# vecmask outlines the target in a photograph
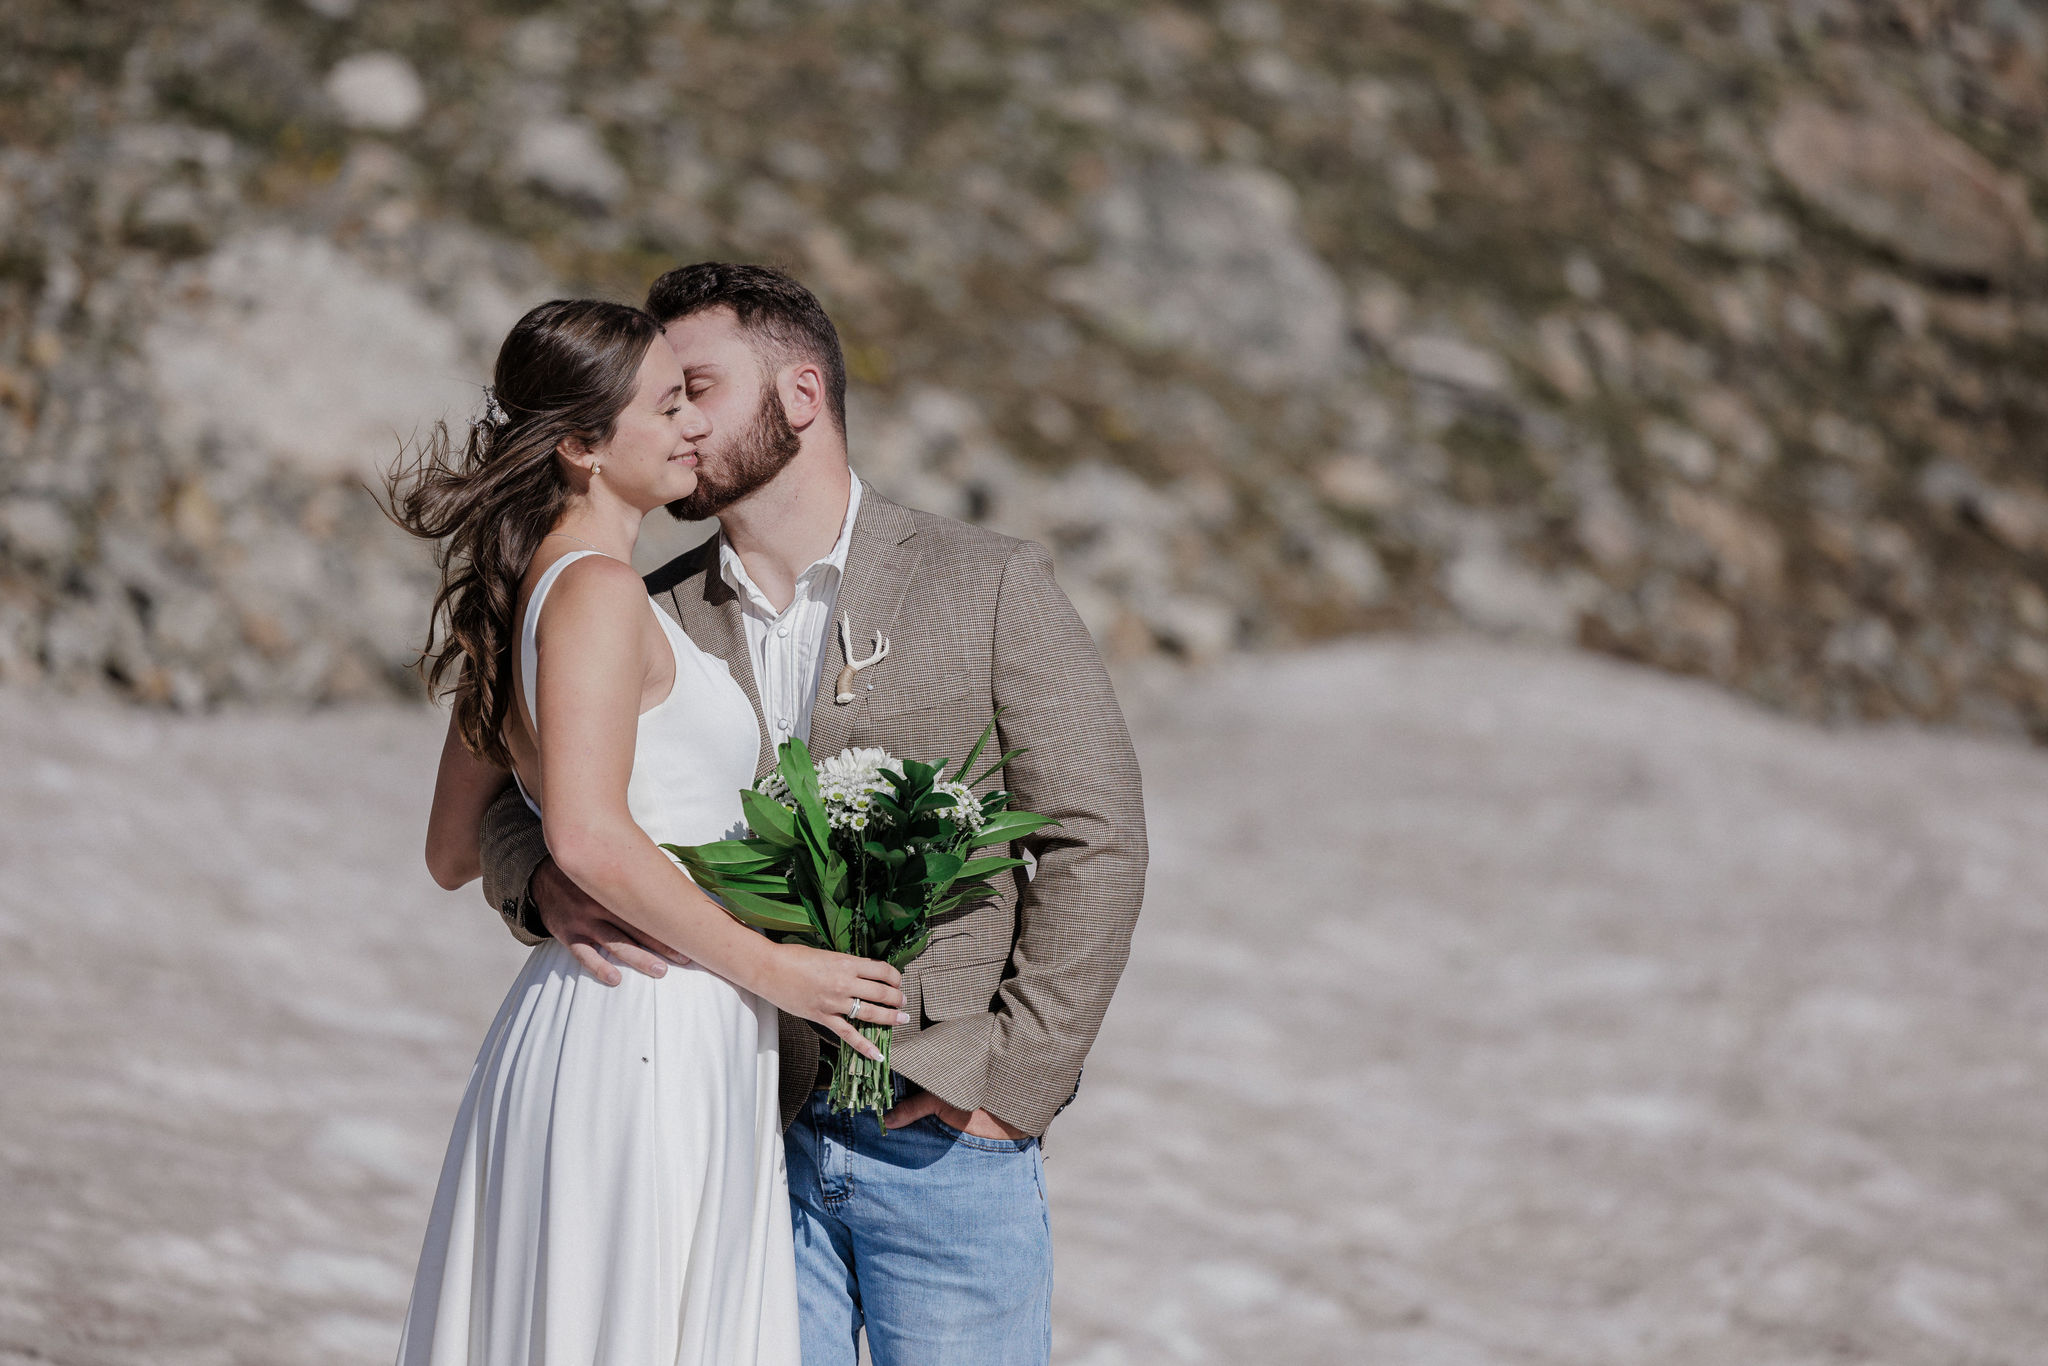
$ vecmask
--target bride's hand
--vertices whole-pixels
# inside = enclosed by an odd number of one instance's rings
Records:
[[[880,1052],[849,1023],[848,1013],[859,1002],[857,1018],[864,1024],[888,1025],[907,1024],[900,972],[886,963],[794,944],[778,945],[766,981],[755,990],[783,1011],[823,1025],[869,1059],[881,1061]]]

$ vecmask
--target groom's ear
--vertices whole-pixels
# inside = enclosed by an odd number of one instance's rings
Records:
[[[803,432],[817,420],[825,408],[826,385],[822,371],[814,361],[801,361],[784,369],[778,379],[778,387],[788,422],[796,431]]]

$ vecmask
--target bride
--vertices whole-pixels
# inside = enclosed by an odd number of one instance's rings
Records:
[[[899,973],[885,964],[770,941],[735,922],[656,846],[721,839],[740,819],[738,791],[753,782],[759,734],[751,705],[722,662],[701,652],[652,602],[629,561],[643,515],[693,492],[705,420],[688,398],[683,371],[653,318],[632,306],[559,300],[528,312],[502,343],[487,413],[458,452],[441,428],[386,480],[393,520],[436,545],[443,574],[426,659],[429,685],[453,701],[428,834],[428,866],[445,888],[478,876],[477,827],[504,782],[519,782],[561,870],[628,924],[687,956],[657,979],[629,971],[617,987],[600,983],[557,941],[534,948],[483,1043],[458,1114],[429,1222],[399,1354],[401,1366],[798,1364],[799,1352],[791,1227],[777,1105],[777,1007],[870,1048],[846,1019],[903,1023]]]

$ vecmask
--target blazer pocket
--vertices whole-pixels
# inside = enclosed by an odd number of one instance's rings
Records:
[[[988,689],[951,678],[938,686],[912,677],[895,677],[875,680],[873,690],[865,692],[866,712],[871,717],[893,717],[914,714],[935,718],[956,718],[980,713],[985,719],[990,709]],[[858,690],[866,687],[866,679],[855,684]],[[931,756],[912,756],[930,760]]]
[[[929,1022],[967,1017],[988,1011],[1001,983],[1009,954],[1005,953],[986,961],[953,964],[921,973],[919,984],[922,1014]]]

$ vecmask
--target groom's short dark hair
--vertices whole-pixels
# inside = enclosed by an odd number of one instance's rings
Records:
[[[829,409],[841,433],[846,431],[845,408],[846,370],[837,330],[816,297],[790,275],[773,267],[721,262],[702,262],[671,269],[650,285],[645,307],[664,327],[680,318],[714,307],[731,307],[743,329],[769,344],[783,361],[800,357],[816,362],[825,376]]]

